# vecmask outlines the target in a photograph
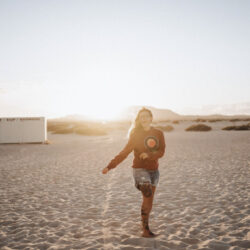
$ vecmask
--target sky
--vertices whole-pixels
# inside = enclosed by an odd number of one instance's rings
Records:
[[[152,106],[156,108],[168,109],[181,114],[202,113],[202,111],[211,112],[206,107],[220,107],[250,103],[250,1],[244,0],[112,0],[0,0],[0,116],[13,116],[44,115],[50,117],[58,117],[71,114],[79,114],[104,119],[114,118],[125,107],[133,105]]]

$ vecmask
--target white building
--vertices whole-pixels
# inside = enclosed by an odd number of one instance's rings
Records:
[[[21,117],[15,118],[17,117],[9,118],[0,118],[0,143],[42,143],[46,142],[47,138],[47,122],[45,117]]]

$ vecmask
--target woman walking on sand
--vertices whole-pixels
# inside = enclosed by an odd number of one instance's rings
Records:
[[[131,131],[129,135],[129,139],[127,144],[120,153],[113,158],[107,166],[102,171],[103,174],[105,174],[120,163],[134,150],[134,158],[132,167],[133,169],[133,175],[135,183],[136,188],[141,191],[143,200],[142,199],[141,214],[142,226],[143,230],[142,237],[152,237],[156,236],[149,228],[149,216],[152,208],[154,195],[159,179],[159,174],[158,165],[159,167],[158,159],[164,155],[165,149],[165,142],[164,135],[162,131],[151,126],[153,118],[152,112],[148,109],[142,108],[138,113],[134,123],[134,127]]]

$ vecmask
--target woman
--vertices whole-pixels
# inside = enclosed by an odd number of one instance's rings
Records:
[[[143,199],[141,209],[141,216],[143,232],[142,235],[144,237],[154,237],[155,235],[149,228],[149,217],[152,207],[155,190],[159,180],[158,159],[164,155],[165,149],[165,144],[164,135],[162,131],[151,126],[153,118],[152,112],[149,109],[143,108],[138,112],[135,122],[134,127],[131,131],[129,135],[129,139],[127,144],[121,152],[113,158],[107,166],[102,171],[103,174],[105,174],[120,163],[134,150],[133,171],[133,175],[135,183],[136,188],[141,191]]]

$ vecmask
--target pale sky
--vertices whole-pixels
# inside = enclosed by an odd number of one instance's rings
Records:
[[[250,102],[250,1],[246,0],[150,0],[115,0],[111,1],[101,0],[35,0],[0,0],[0,116],[41,115],[52,117],[74,114],[90,115],[94,117],[111,118],[124,107],[132,105],[142,105],[170,109],[175,112],[187,114],[194,110],[209,105],[223,105]]]

